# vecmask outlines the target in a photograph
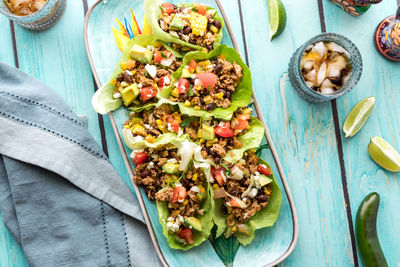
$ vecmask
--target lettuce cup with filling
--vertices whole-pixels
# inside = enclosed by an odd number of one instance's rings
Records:
[[[245,107],[251,102],[252,86],[250,70],[242,60],[239,54],[233,49],[225,45],[220,45],[215,49],[208,53],[198,51],[187,53],[183,59],[183,64],[173,75],[173,79],[174,83],[160,93],[161,102],[165,102],[178,104],[182,113],[192,116],[196,116],[204,118],[209,118],[213,117],[225,120],[230,120],[235,110],[241,107]]]
[[[223,234],[227,237],[234,235],[242,245],[246,246],[251,243],[255,236],[255,230],[272,226],[275,222],[278,216],[281,204],[281,195],[279,187],[276,182],[269,165],[255,154],[253,149],[244,153],[243,158],[234,163],[223,160],[219,166],[211,168],[212,195],[215,202],[214,217],[214,221],[217,227],[217,236]]]
[[[172,84],[172,73],[178,70],[181,65],[181,55],[163,43],[156,41],[152,35],[140,35],[131,40],[125,45],[123,53],[111,77],[107,83],[95,93],[92,99],[92,105],[96,112],[103,114],[117,109],[122,105],[132,110],[137,111],[153,106],[158,102],[158,93]]]
[[[215,47],[219,45],[222,39],[222,33],[224,22],[215,9],[204,4],[200,3],[189,4],[185,3],[175,4],[158,0],[146,0],[145,5],[145,14],[152,29],[154,36],[158,39],[170,43],[172,47],[178,51],[186,52],[190,50],[202,50],[211,51]]]

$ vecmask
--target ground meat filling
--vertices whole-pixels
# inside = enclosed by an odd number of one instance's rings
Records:
[[[203,215],[204,212],[201,208],[202,201],[207,197],[206,188],[206,183],[207,183],[205,175],[202,169],[197,169],[193,167],[179,180],[172,186],[167,187],[155,194],[155,199],[158,201],[163,201],[168,202],[168,208],[170,213],[168,217],[168,222],[171,227],[167,229],[172,233],[178,232],[184,228],[187,227],[191,228],[191,226],[185,225],[184,220],[189,217],[194,217],[198,215]],[[182,193],[175,193],[177,192],[184,192]]]
[[[178,180],[178,175],[174,174],[168,174],[162,167],[168,162],[175,162],[177,163],[181,160],[177,153],[177,148],[169,149],[165,148],[156,150],[151,148],[146,148],[144,152],[148,155],[146,162],[140,164],[135,167],[133,180],[135,184],[143,187],[149,199],[154,200],[157,192],[163,188],[170,183]]]
[[[221,213],[227,216],[227,225],[232,228],[233,232],[237,231],[246,232],[246,228],[244,224],[261,210],[268,206],[269,201],[272,191],[272,182],[271,178],[267,178],[267,180],[262,180],[261,176],[267,176],[259,172],[261,166],[266,167],[259,163],[259,159],[254,152],[245,152],[243,157],[237,164],[231,164],[227,162],[223,162],[224,167],[212,169],[212,175],[215,180],[213,183],[214,195],[216,191],[218,193],[213,197],[222,198],[224,203],[220,206]],[[226,181],[221,183],[221,179],[217,177],[221,177],[221,172],[225,175]],[[218,196],[222,187],[228,194]],[[238,201],[234,200],[232,196],[242,201],[243,206],[239,205]],[[270,170],[268,170],[269,174],[270,176]]]
[[[171,83],[171,79],[170,75],[180,67],[182,63],[180,59],[175,58],[168,50],[161,46],[162,47],[152,47],[153,54],[162,53],[163,55],[167,54],[171,55],[172,63],[168,66],[163,65],[155,62],[154,56],[152,60],[149,64],[145,64],[133,59],[130,59],[126,62],[121,63],[121,67],[122,71],[113,82],[114,87],[113,98],[121,98],[121,91],[125,88],[136,83],[140,91],[139,96],[128,106],[142,105],[150,103],[154,103],[159,100],[155,97],[157,92],[165,86],[167,86]],[[154,66],[156,69],[155,75],[151,76],[145,66]]]
[[[196,63],[197,66],[195,72],[191,77],[187,77],[185,78],[190,84],[187,92],[179,92],[178,88],[172,91],[170,99],[176,102],[183,102],[185,106],[192,107],[197,110],[202,110],[211,111],[218,107],[227,108],[231,105],[232,96],[240,82],[243,75],[241,66],[235,62],[231,62],[220,58],[202,61]],[[202,83],[201,78],[198,78],[200,73],[211,73],[215,74],[216,81],[215,85],[206,87]]]
[[[203,47],[210,51],[213,47],[215,41],[222,27],[221,22],[215,18],[216,11],[213,9],[207,9],[206,5],[196,4],[199,6],[190,6],[186,4],[176,5],[169,3],[165,3],[160,6],[161,12],[158,22],[162,30],[186,42]]]
[[[140,136],[144,138],[148,142],[152,143],[161,135],[168,132],[174,132],[178,134],[183,134],[184,130],[179,126],[180,124],[187,116],[180,114],[177,107],[166,104],[161,105],[161,106],[153,108],[149,110],[144,110],[140,112],[136,113],[132,112],[130,113],[129,120],[124,123],[123,127],[127,129],[131,129],[133,136]]]

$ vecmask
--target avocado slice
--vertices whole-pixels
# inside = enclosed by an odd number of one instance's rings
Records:
[[[185,218],[185,223],[191,226],[195,230],[200,231],[202,230],[202,226],[199,220],[200,219],[198,219],[194,217],[189,217]]]
[[[215,134],[214,129],[212,126],[208,126],[204,124],[202,124],[201,133],[201,137],[205,140],[213,140],[215,138]]]
[[[180,164],[176,163],[168,162],[162,166],[162,168],[166,173],[171,174],[175,174],[180,172],[179,169]]]
[[[188,69],[189,68],[183,68],[181,76],[181,78],[191,78],[191,74]]]
[[[130,53],[130,57],[142,63],[147,64],[151,62],[153,58],[153,52],[143,47],[136,44],[131,48]]]
[[[174,31],[178,30],[182,30],[184,27],[184,23],[182,19],[176,16],[175,15],[171,22],[169,28],[169,30],[174,30]]]
[[[136,83],[134,83],[124,88],[120,91],[123,102],[125,106],[129,106],[137,97],[140,93],[140,89],[138,87]]]
[[[258,183],[261,187],[270,183],[273,181],[272,179],[264,175],[260,175],[260,176],[257,182],[258,182]]]

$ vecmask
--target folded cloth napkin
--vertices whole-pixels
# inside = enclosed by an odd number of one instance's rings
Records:
[[[0,63],[0,209],[6,226],[23,249],[29,264],[33,266],[157,266],[161,265],[153,247],[136,198],[117,173],[78,117],[53,90],[17,69]]]

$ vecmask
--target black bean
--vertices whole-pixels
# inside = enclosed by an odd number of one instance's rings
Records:
[[[234,196],[237,196],[238,192],[238,190],[236,189],[234,189],[229,192],[229,193]]]
[[[228,212],[228,210],[226,206],[225,205],[221,205],[220,209],[221,213],[226,215]]]
[[[219,163],[221,159],[219,158],[221,157],[216,156],[214,159],[215,164],[216,163]]]
[[[205,103],[203,98],[200,98],[200,101],[203,106]]]
[[[182,178],[180,181],[183,187],[187,188],[188,186],[189,188],[189,182],[186,178]]]
[[[117,77],[117,81],[120,82],[122,82],[124,80],[124,76],[121,74],[120,73]]]
[[[145,177],[149,176],[149,171],[147,170],[143,170],[140,175],[142,179],[143,178],[147,178]]]
[[[216,152],[215,152],[210,148],[208,148],[208,154],[212,156],[213,157],[217,156]]]
[[[213,50],[213,45],[211,44],[209,45],[206,46],[206,47],[209,51]]]
[[[220,21],[218,20],[214,20],[213,24],[217,29],[221,29],[221,25],[222,26]]]
[[[218,93],[222,93],[221,92],[225,95],[226,94],[226,90],[221,88],[220,87],[217,91]]]
[[[238,180],[238,182],[240,185],[244,185],[246,180],[246,178],[242,178],[244,179]]]
[[[185,101],[188,97],[189,96],[185,93],[181,94],[180,95],[180,100]]]
[[[161,184],[161,180],[157,179],[156,180],[156,184],[157,186],[161,186],[162,182]]]
[[[209,111],[213,110],[215,107],[215,103],[210,103],[206,105],[206,110]]]
[[[220,73],[220,72],[222,69],[222,64],[217,64],[215,67],[214,71],[216,74]]]
[[[196,44],[196,40],[195,39],[191,39],[190,38],[189,43],[194,44]]]
[[[132,76],[126,72],[123,73],[124,80],[125,82],[130,83],[132,80]]]
[[[231,91],[227,90],[225,95],[227,99],[228,98],[230,101],[232,97],[232,95]]]
[[[192,31],[191,27],[189,26],[185,26],[182,31],[183,33],[183,34],[187,35],[191,33]]]
[[[191,79],[191,77],[189,80],[190,84],[194,85],[195,81],[195,79]]]
[[[227,145],[232,146],[234,145],[233,139],[228,139],[227,141]]]
[[[257,199],[259,203],[263,203],[268,201],[267,197],[264,195],[259,195],[257,198]]]

